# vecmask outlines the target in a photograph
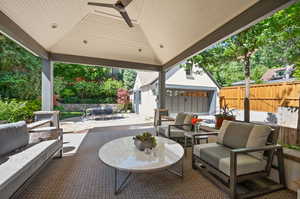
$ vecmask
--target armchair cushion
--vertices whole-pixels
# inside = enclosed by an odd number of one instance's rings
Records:
[[[192,118],[193,118],[192,114],[186,114],[186,116],[184,120],[184,124],[192,124]],[[183,126],[183,129],[189,131],[193,130],[192,129],[192,125],[187,125],[189,126]]]
[[[272,129],[269,126],[265,125],[259,125],[257,124],[240,122],[224,120],[218,136],[217,143],[221,144],[227,147],[235,149],[240,148],[254,147],[258,147],[265,146]],[[253,155],[258,158],[262,158],[263,152],[258,152],[254,153],[250,153]]]
[[[159,134],[169,138],[170,137],[176,137],[174,138],[184,137],[184,135],[185,131],[182,129],[180,129],[176,127],[171,127],[170,129],[170,133],[169,135],[168,129],[168,125],[162,125],[164,126],[159,126],[158,129]]]
[[[224,120],[221,127],[220,132],[218,136],[217,143],[222,144],[228,147],[233,148],[242,148],[246,147],[247,142],[252,129],[254,125],[254,124],[232,121]]]
[[[247,142],[246,145],[246,147],[261,147],[266,145],[267,141],[272,129],[268,126],[264,125],[254,125],[254,126],[251,131]],[[250,154],[260,159],[264,158],[263,157],[263,153],[265,152],[254,152]]]
[[[194,145],[194,148],[193,153],[200,158],[215,168],[221,171],[228,176],[230,176],[230,151],[231,149],[222,145],[215,143],[210,143],[208,144]],[[264,170],[266,165],[266,161],[264,160],[258,159],[250,155],[244,154],[238,154],[237,159],[237,175],[249,174],[250,173],[262,171]]]
[[[223,140],[223,144],[228,147],[236,149],[237,148],[245,148],[250,134],[252,129],[254,125],[249,123],[237,122],[231,121],[228,126],[225,133]]]
[[[186,117],[186,113],[181,112],[177,114],[175,121],[175,125],[180,125],[184,124],[184,121]]]

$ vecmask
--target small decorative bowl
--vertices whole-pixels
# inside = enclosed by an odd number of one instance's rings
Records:
[[[150,140],[148,141],[149,140],[142,142],[144,141],[138,140],[140,139],[135,139],[134,142],[135,145],[138,150],[143,151],[147,148],[150,148],[151,149],[155,147],[155,146]]]

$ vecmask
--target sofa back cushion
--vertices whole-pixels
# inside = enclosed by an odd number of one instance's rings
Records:
[[[14,151],[19,148],[28,144],[29,140],[29,135],[27,130],[27,126],[24,120],[20,122],[12,123],[0,125],[0,156],[2,156],[6,154]]]
[[[180,125],[184,124],[184,120],[185,120],[187,114],[182,112],[181,112],[177,114],[175,121],[175,125]]]

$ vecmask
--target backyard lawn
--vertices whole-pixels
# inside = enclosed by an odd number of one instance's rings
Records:
[[[64,112],[60,112],[60,120],[61,120],[74,117],[79,117],[83,115],[83,112],[74,112],[62,111]]]

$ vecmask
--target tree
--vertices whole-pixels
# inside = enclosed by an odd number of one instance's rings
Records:
[[[33,99],[37,98],[40,94],[40,82],[41,62],[40,58],[36,57],[20,46],[6,37],[0,33],[0,97],[4,98],[8,98]]]
[[[124,87],[128,90],[132,89],[134,86],[135,81],[136,77],[136,71],[132,70],[124,70],[123,75]]]
[[[300,3],[298,3],[284,10],[278,12],[272,16],[245,30],[238,34],[231,37],[194,57],[190,59],[186,62],[197,63],[196,65],[204,67],[213,73],[214,77],[223,85],[229,84],[228,77],[232,78],[235,75],[239,76],[240,72],[234,67],[241,65],[243,66],[245,79],[246,89],[244,101],[245,116],[244,114],[245,121],[250,121],[250,111],[249,113],[250,106],[249,102],[250,92],[250,76],[256,78],[257,83],[259,78],[267,68],[265,65],[263,69],[258,69],[261,64],[262,60],[266,63],[270,64],[273,57],[269,54],[276,55],[272,52],[283,53],[278,57],[287,56],[278,63],[289,63],[299,56],[299,42],[300,38],[299,34],[300,30]],[[251,76],[250,68],[255,68],[255,73]],[[264,56],[259,56],[264,54]]]
[[[55,63],[54,72],[54,76],[57,77],[62,77],[66,80],[69,81],[73,81],[77,78],[82,78],[87,81],[96,81],[101,82],[106,80],[111,77],[111,71],[113,71],[109,68],[97,66],[92,66],[77,64],[76,64]]]

